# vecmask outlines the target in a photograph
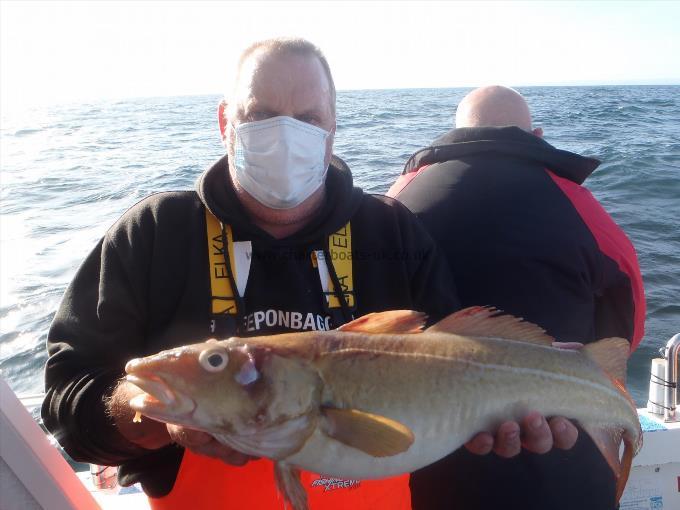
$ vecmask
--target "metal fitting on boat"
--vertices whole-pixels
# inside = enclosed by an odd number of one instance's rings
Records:
[[[92,478],[92,482],[95,487],[100,490],[115,489],[118,487],[117,476],[117,466],[109,466],[90,464],[90,474]]]
[[[677,406],[678,365],[678,354],[680,350],[680,333],[675,335],[667,342],[664,356],[666,360],[665,375],[665,388],[664,421],[668,422],[677,421],[677,416],[676,412]]]

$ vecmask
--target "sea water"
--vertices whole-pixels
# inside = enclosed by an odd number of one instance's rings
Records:
[[[19,394],[41,392],[47,331],[61,297],[80,263],[115,220],[129,207],[145,196],[158,191],[192,189],[200,172],[223,154],[216,120],[217,96],[192,96],[103,101],[38,108],[2,118],[0,144],[0,373]],[[541,87],[519,88],[530,104],[536,125],[543,127],[546,140],[557,147],[601,159],[603,163],[585,183],[632,240],[637,250],[646,288],[648,307],[645,339],[629,363],[629,385],[639,405],[646,401],[650,362],[670,336],[680,331],[680,86],[645,86],[637,87]],[[369,192],[384,193],[399,175],[407,158],[452,127],[455,106],[470,89],[409,89],[401,90],[341,91],[338,95],[335,153],[349,164],[357,184]]]

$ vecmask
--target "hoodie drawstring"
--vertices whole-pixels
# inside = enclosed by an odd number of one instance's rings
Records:
[[[323,248],[324,258],[328,261],[327,266],[329,269],[329,274],[333,284],[334,289],[334,293],[340,302],[342,315],[342,323],[334,324],[336,328],[344,324],[354,320],[351,311],[337,275],[330,252],[327,247],[328,245],[328,237],[326,237],[325,244]],[[333,316],[334,322],[337,322],[337,318]]]

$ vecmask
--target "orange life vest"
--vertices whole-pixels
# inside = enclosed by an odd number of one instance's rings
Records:
[[[252,461],[242,467],[230,466],[216,459],[195,454],[186,449],[172,492],[162,498],[149,498],[151,509],[156,510],[275,510],[284,509],[284,501],[275,484],[273,462],[267,459]],[[408,474],[380,480],[339,480],[303,471],[300,479],[307,494],[310,510],[380,510],[411,510],[411,501]]]

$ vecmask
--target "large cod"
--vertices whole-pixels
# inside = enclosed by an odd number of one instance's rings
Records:
[[[618,478],[617,501],[626,483],[632,459],[642,445],[642,435],[635,407],[624,386],[629,343],[621,338],[607,338],[575,350],[553,348],[553,339],[537,326],[486,307],[472,307],[453,314],[423,331],[424,314],[403,310],[369,314],[332,331],[315,331],[248,338],[232,338],[179,347],[127,363],[127,379],[146,392],[131,401],[132,409],[155,420],[182,425],[212,434],[217,440],[243,453],[274,459],[278,488],[296,510],[307,508],[306,495],[299,482],[299,469],[347,479],[376,479],[418,470],[456,450],[479,431],[493,431],[505,420],[520,420],[529,410],[575,419],[592,438]],[[622,460],[619,455],[621,439],[625,446]]]

